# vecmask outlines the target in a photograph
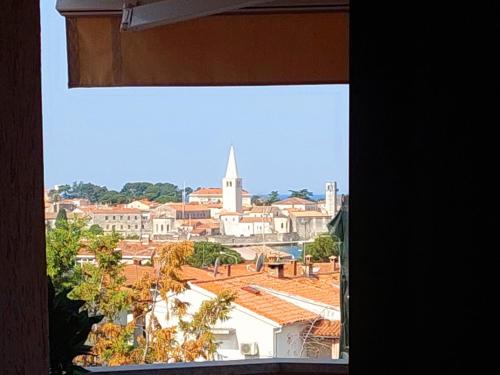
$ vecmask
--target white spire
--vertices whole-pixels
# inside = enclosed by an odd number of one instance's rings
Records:
[[[236,162],[234,151],[234,147],[231,145],[228,162],[226,170],[226,173],[225,177],[226,179],[231,178],[239,178]]]

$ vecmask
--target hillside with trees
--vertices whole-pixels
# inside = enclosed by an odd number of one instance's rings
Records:
[[[114,204],[122,204],[131,202],[140,199],[145,199],[161,203],[174,202],[182,202],[183,189],[174,184],[170,183],[130,182],[125,184],[120,191],[110,190],[105,186],[96,185],[92,183],[75,182],[71,185],[60,185],[57,190],[53,189],[48,192],[49,196],[52,201],[57,201],[63,198],[81,198],[88,199],[91,203]],[[186,186],[185,192],[186,196],[194,190]]]

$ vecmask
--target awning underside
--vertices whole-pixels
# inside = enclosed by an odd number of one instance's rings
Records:
[[[307,84],[324,83],[346,83],[348,79],[348,12],[312,12],[308,13],[242,15],[217,15],[134,32],[120,32],[121,16],[84,16],[67,18],[69,87],[150,86],[231,85]]]

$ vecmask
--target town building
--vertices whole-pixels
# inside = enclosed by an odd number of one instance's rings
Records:
[[[222,204],[223,198],[223,188],[200,188],[188,195],[188,203],[198,203],[203,204],[216,203]],[[249,192],[243,189],[242,190],[242,203],[243,207],[251,207],[251,196]]]
[[[337,191],[338,191],[336,182],[327,182],[325,188],[325,207],[326,213],[332,217],[337,213]]]
[[[228,211],[235,212],[242,212],[242,178],[239,176],[234,152],[234,147],[231,145],[225,176],[222,181],[223,201],[223,209]]]
[[[195,203],[187,203],[189,204],[168,202],[157,207],[154,211],[155,217],[169,217],[173,218],[177,220],[186,219],[206,219],[210,218],[211,208],[201,204]]]
[[[148,234],[150,230],[150,226],[148,220],[144,218],[140,209],[134,208],[128,208],[121,206],[113,206],[115,207],[92,208],[88,210],[83,210],[90,219],[89,225],[95,224],[100,226],[106,234],[114,231],[124,236],[135,235],[141,237]]]
[[[189,303],[188,314],[196,312],[203,302],[211,299],[224,290],[231,290],[236,296],[228,319],[223,322],[218,321],[212,330],[218,345],[217,360],[227,360],[280,357],[285,358],[312,358],[325,359],[338,358],[338,349],[340,328],[339,293],[339,273],[333,269],[331,264],[325,263],[316,265],[314,274],[305,274],[297,261],[283,262],[266,263],[262,270],[257,271],[252,265],[242,264],[219,267],[219,269],[200,269],[188,266],[182,266],[182,278],[188,282],[189,289],[175,296],[180,300]],[[171,298],[168,302],[158,297],[155,306],[154,314],[159,324],[164,328],[178,324],[178,319],[172,312]],[[125,271],[128,283],[133,284],[137,278],[146,273],[154,274],[154,268],[128,265]],[[147,321],[152,317],[149,312]]]
[[[291,209],[306,211],[312,210],[313,211],[318,209],[316,202],[296,197],[290,197],[279,201],[272,204],[272,206],[280,209],[283,213],[288,214],[288,210]]]
[[[289,215],[291,222],[291,231],[297,233],[301,239],[310,239],[315,237],[320,234],[328,232],[328,224],[332,218],[329,214],[318,211],[308,211],[290,210]]]

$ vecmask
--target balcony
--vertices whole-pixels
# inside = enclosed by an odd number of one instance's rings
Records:
[[[201,375],[243,375],[250,374],[254,375],[275,374],[324,374],[335,375],[348,374],[348,365],[346,360],[324,360],[302,359],[275,358],[271,359],[261,359],[234,361],[216,361],[164,364],[137,365],[113,367],[105,367],[87,368],[93,373],[103,373],[109,375]]]

